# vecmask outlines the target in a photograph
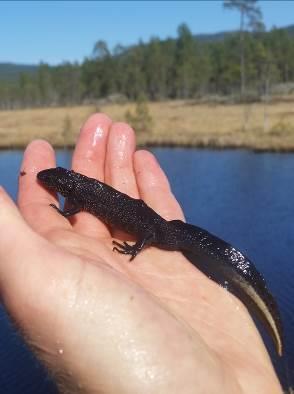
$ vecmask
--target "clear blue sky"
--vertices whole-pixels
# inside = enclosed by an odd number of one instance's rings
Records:
[[[0,1],[0,62],[10,62],[30,64],[35,64],[44,61],[54,65],[65,60],[74,61],[82,61],[84,57],[90,55],[95,42],[100,39],[105,40],[111,49],[118,43],[125,45],[134,44],[140,39],[146,41],[152,36],[157,36],[161,38],[175,37],[177,26],[181,23],[186,22],[193,33],[207,33],[238,29],[239,17],[237,13],[223,9],[221,0],[188,1],[169,1],[110,1],[106,2],[72,1]],[[274,25],[278,27],[294,24],[294,0],[278,1],[265,0],[259,2],[267,29]]]

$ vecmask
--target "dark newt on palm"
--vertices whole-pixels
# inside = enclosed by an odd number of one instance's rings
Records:
[[[66,197],[71,208],[63,212],[53,204],[51,204],[59,213],[66,217],[73,215],[83,210],[88,211],[112,227],[120,229],[137,237],[137,241],[133,246],[125,242],[123,244],[113,241],[115,251],[131,256],[131,261],[145,246],[152,245],[168,250],[181,251],[186,258],[210,278],[225,287],[240,299],[250,311],[259,317],[274,341],[278,354],[282,355],[283,350],[282,327],[280,315],[276,302],[267,288],[265,280],[252,263],[243,253],[221,239],[201,228],[178,220],[167,221],[160,216],[142,200],[133,198],[100,181],[72,171],[59,167],[41,171],[37,175],[38,180],[46,187],[55,191]]]

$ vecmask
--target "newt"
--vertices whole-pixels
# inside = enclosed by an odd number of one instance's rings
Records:
[[[151,245],[171,251],[179,251],[195,266],[210,278],[224,287],[240,299],[250,312],[261,320],[264,326],[274,342],[277,353],[281,356],[283,352],[283,339],[281,318],[277,304],[267,287],[265,280],[252,263],[243,253],[225,241],[197,226],[178,220],[167,221],[158,214],[142,200],[133,198],[100,181],[61,167],[40,171],[37,175],[38,181],[47,188],[59,193],[66,198],[70,208],[62,211],[55,204],[49,204],[65,217],[69,217],[81,211],[89,212],[113,228],[117,228],[135,236],[137,241],[132,245],[126,242],[122,243],[113,240],[113,250],[123,254],[129,255],[132,261],[140,251],[147,246]]]

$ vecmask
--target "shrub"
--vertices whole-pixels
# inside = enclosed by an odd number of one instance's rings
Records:
[[[145,96],[141,95],[137,100],[136,103],[135,111],[133,114],[129,109],[126,113],[125,116],[126,122],[130,124],[136,132],[136,133],[141,134],[150,133],[152,132],[153,124],[154,123],[151,115],[150,115],[148,106],[147,101]]]

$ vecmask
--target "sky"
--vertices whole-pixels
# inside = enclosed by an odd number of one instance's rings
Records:
[[[156,36],[162,39],[169,37],[176,37],[178,25],[186,22],[193,34],[208,33],[238,29],[239,23],[239,16],[237,12],[223,9],[222,0],[170,1],[164,1],[0,1],[0,62],[9,62],[25,64],[37,64],[41,61],[54,65],[66,61],[81,61],[91,54],[95,42],[99,40],[105,40],[111,50],[116,44],[129,45],[137,43],[139,39],[146,42],[152,37]],[[294,24],[294,0],[288,0],[260,0],[258,4],[263,14],[263,19],[267,29]]]

